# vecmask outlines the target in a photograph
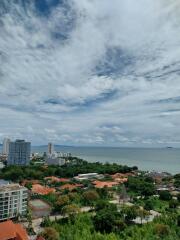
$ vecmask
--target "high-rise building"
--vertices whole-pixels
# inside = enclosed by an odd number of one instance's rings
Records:
[[[54,147],[52,143],[48,143],[48,154],[51,155],[54,151]]]
[[[16,217],[19,215],[25,215],[27,210],[27,206],[28,190],[27,188],[23,187],[18,184],[4,184],[0,185],[0,221]]]
[[[2,152],[4,155],[8,155],[9,151],[9,147],[10,139],[8,138],[4,138],[3,143],[3,148]]]
[[[31,144],[30,142],[26,142],[23,140],[16,140],[15,142],[11,142],[9,143],[9,147],[8,162],[7,160],[8,165],[28,165],[30,160]]]

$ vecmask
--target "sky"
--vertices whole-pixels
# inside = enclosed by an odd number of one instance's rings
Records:
[[[131,147],[156,147],[169,146],[180,147],[180,0],[87,0],[0,0],[0,143],[5,137],[25,139],[31,141],[33,145],[45,144],[50,141],[57,144],[68,145],[77,145]]]

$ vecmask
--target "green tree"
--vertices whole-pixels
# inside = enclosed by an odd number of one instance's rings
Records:
[[[91,206],[94,205],[95,201],[97,201],[99,198],[99,194],[94,190],[89,190],[85,192],[84,191],[83,196],[85,203],[91,205]]]
[[[166,190],[164,191],[160,191],[159,196],[160,199],[163,200],[168,201],[172,199],[172,195],[167,191]]]
[[[138,216],[137,207],[134,206],[130,207],[125,206],[124,208],[123,206],[122,213],[124,216],[125,221],[127,222],[131,221],[137,217]]]
[[[178,207],[179,203],[177,200],[173,199],[172,198],[169,202],[169,208],[173,208],[174,209]]]
[[[169,235],[170,231],[169,226],[164,224],[156,224],[154,229],[155,233],[156,234],[160,237],[164,237],[168,235]]]
[[[28,207],[27,216],[28,228],[28,232],[29,234],[33,234],[34,232],[34,230],[32,224],[32,213],[30,209]]]
[[[180,193],[177,195],[177,199],[180,204]]]
[[[144,219],[148,216],[149,216],[149,212],[143,209],[144,208],[139,208],[137,211],[137,215],[139,216],[141,220],[141,225],[143,220]]]
[[[112,211],[105,208],[106,209],[103,209],[97,212],[95,216],[94,217],[94,224],[97,231],[111,233],[115,225],[117,219],[116,217],[117,213]]]
[[[43,227],[47,227],[51,226],[51,221],[49,217],[50,216],[45,216],[42,221],[41,226]]]
[[[80,208],[75,204],[70,204],[65,206],[64,206],[62,210],[63,214],[67,214],[68,215],[73,216],[78,213],[80,212]]]
[[[59,235],[57,231],[53,228],[52,227],[48,227],[44,229],[44,230],[40,235],[44,237],[45,239],[46,240],[59,240]]]
[[[150,199],[147,199],[145,202],[144,209],[148,211],[155,209],[154,208],[154,201]]]
[[[32,184],[33,183],[29,182],[25,184],[25,187],[29,189],[30,191],[32,188]]]
[[[178,215],[177,218],[177,226],[180,227],[180,215]]]
[[[105,209],[115,208],[116,211],[117,209],[116,205],[112,204],[111,204],[107,201],[108,200],[100,199],[96,202],[95,209],[97,211],[107,208]]]
[[[57,199],[56,206],[56,210],[60,211],[61,212],[64,206],[68,205],[70,201],[68,196],[66,195],[62,196],[61,196]]]

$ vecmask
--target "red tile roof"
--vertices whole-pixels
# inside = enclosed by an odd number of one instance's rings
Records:
[[[60,182],[69,182],[70,180],[71,179],[65,178],[59,178]]]
[[[119,184],[120,183],[115,182],[105,181],[93,181],[95,182],[91,182],[95,185],[96,188],[102,188],[106,187],[110,188]]]
[[[127,173],[116,173],[110,176],[114,179],[115,178],[128,178],[130,176],[135,176],[135,174],[131,172]]]
[[[0,223],[0,240],[7,240],[11,239],[18,240],[28,240],[28,236],[26,230],[19,224],[15,224],[10,220],[8,220],[8,221]]]
[[[70,190],[70,191],[79,187],[82,187],[84,185],[80,184],[66,184],[62,186],[61,185],[60,189],[63,190],[67,189]]]
[[[26,230],[19,224],[15,224],[17,239],[18,240],[28,240],[28,236]]]
[[[54,193],[56,190],[53,188],[45,187],[39,184],[36,184],[32,185],[32,192],[38,194],[42,195],[46,195],[50,193]]]

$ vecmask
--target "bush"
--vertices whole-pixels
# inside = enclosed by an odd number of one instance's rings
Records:
[[[41,233],[41,237],[42,236],[47,240],[59,240],[59,235],[57,231],[53,228],[49,227],[45,228],[43,232]]]
[[[88,204],[93,205],[95,201],[97,201],[99,198],[99,194],[94,190],[91,190],[84,192],[83,195],[84,200],[86,204]]]
[[[169,208],[173,208],[174,209],[178,207],[179,203],[177,200],[173,199],[169,201]]]
[[[172,195],[167,191],[161,191],[159,194],[159,198],[162,200],[168,201],[172,199]]]
[[[169,226],[164,224],[157,224],[156,223],[155,227],[154,231],[155,229],[155,234],[156,234],[161,237],[167,236],[170,232]]]
[[[153,200],[149,199],[145,201],[145,204],[144,209],[148,211],[155,209],[154,208],[154,204]]]

